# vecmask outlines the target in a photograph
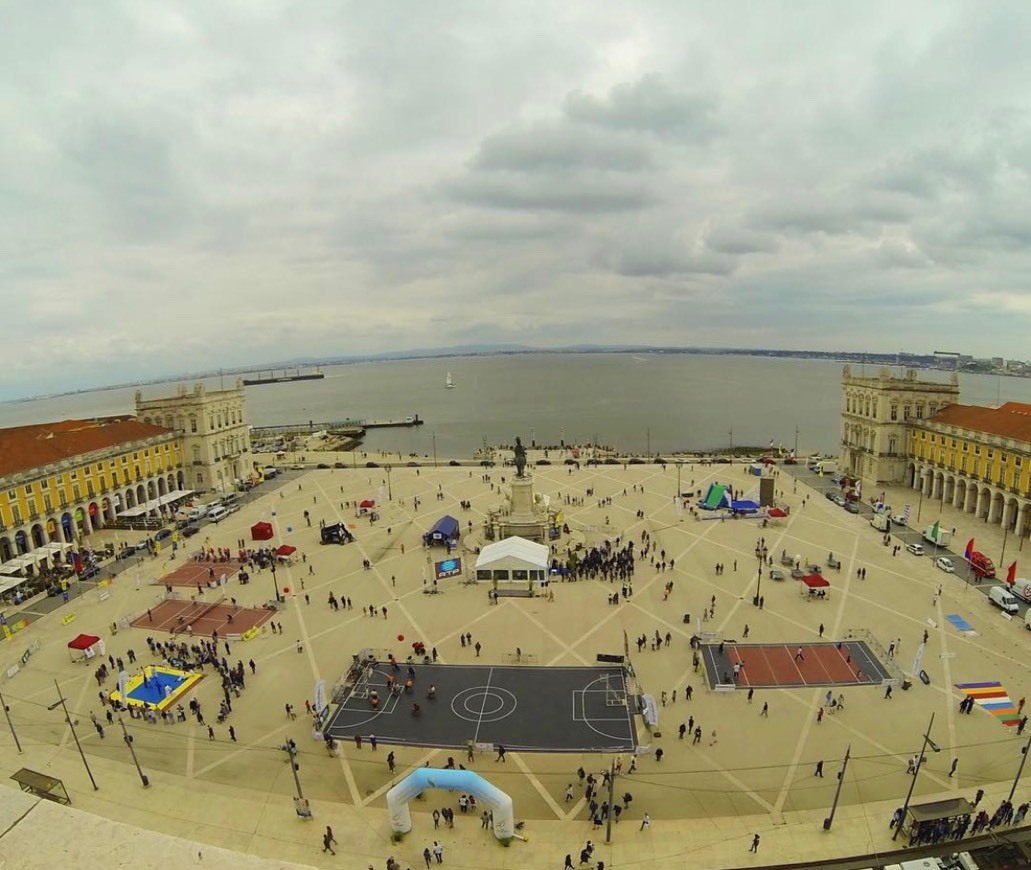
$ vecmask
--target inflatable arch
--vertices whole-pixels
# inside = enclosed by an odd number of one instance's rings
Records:
[[[513,804],[511,798],[479,775],[471,771],[420,767],[388,791],[386,799],[392,830],[396,833],[407,833],[412,829],[409,801],[429,788],[436,788],[473,795],[479,804],[483,804],[493,812],[493,831],[498,839],[507,840],[514,836]]]

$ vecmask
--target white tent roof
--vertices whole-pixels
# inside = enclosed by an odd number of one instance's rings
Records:
[[[487,568],[503,560],[518,560],[532,567],[547,570],[549,551],[547,546],[518,537],[510,537],[498,542],[485,546],[478,557],[476,564],[476,569]]]

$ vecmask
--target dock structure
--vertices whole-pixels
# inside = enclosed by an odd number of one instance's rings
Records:
[[[293,434],[310,434],[315,432],[324,431],[347,435],[353,437],[360,437],[365,434],[366,430],[380,428],[396,428],[422,426],[425,421],[415,414],[400,419],[380,420],[350,419],[332,422],[320,422],[310,421],[298,424],[280,424],[252,427],[252,432],[258,434],[272,434],[276,433]]]

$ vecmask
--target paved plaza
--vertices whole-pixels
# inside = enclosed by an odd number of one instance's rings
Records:
[[[602,845],[605,832],[591,829],[577,768],[599,774],[619,759],[616,793],[634,795],[611,840],[594,854],[610,868],[759,866],[891,848],[888,820],[911,784],[905,769],[934,713],[932,737],[943,749],[927,758],[914,799],[966,796],[983,786],[991,808],[1009,792],[1025,738],[982,708],[962,716],[958,684],[998,682],[1015,701],[1026,696],[1031,633],[990,605],[978,590],[934,568],[933,559],[892,552],[864,518],[851,515],[781,470],[776,486],[791,515],[766,529],[749,520],[703,522],[673,507],[679,469],[652,465],[535,468],[535,488],[563,505],[564,519],[590,546],[619,537],[639,545],[645,532],[676,566],[664,571],[638,559],[631,597],[609,604],[619,585],[596,580],[552,584],[555,598],[503,598],[493,607],[483,589],[458,577],[440,581],[441,594],[424,594],[431,555],[421,547],[421,536],[445,513],[458,518],[464,531],[500,502],[509,467],[403,467],[395,456],[389,482],[382,467],[291,471],[262,485],[243,509],[185,542],[188,551],[206,545],[235,549],[254,521],[275,518],[276,540],[298,547],[294,563],[225,586],[242,607],[262,607],[284,588],[287,605],[272,617],[283,629],[234,642],[227,660],[255,664],[226,724],[213,722],[222,693],[216,679],[204,679],[192,693],[210,713],[214,739],[196,722],[154,725],[126,719],[148,787],[144,789],[116,724],[100,739],[89,714],[103,715],[92,665],[72,662],[65,644],[80,632],[99,634],[116,657],[133,648],[140,664],[154,663],[142,629],[125,627],[124,619],[159,603],[162,577],[186,561],[184,551],[145,559],[107,587],[91,588],[0,646],[4,671],[32,648],[25,665],[0,683],[25,754],[18,755],[5,722],[0,722],[0,745],[9,775],[22,766],[63,779],[74,809],[45,808],[50,841],[72,838],[73,854],[109,857],[76,810],[179,838],[271,859],[270,866],[306,865],[379,870],[391,854],[405,867],[421,867],[423,847],[439,839],[451,867],[557,868],[589,838]],[[669,642],[629,649],[638,687],[658,701],[658,737],[633,719],[639,755],[598,752],[511,752],[503,765],[484,747],[467,764],[511,796],[528,840],[501,849],[477,819],[458,815],[454,828],[433,829],[431,810],[456,804],[457,796],[438,791],[412,803],[414,829],[401,844],[391,842],[384,797],[391,785],[419,765],[443,766],[455,751],[435,746],[339,743],[337,757],[312,738],[304,707],[321,679],[334,686],[359,651],[419,640],[438,651],[440,665],[477,668],[470,686],[496,686],[494,675],[512,669],[515,649],[538,668],[596,668],[598,654],[624,650],[624,636],[669,636]],[[745,691],[715,691],[692,661],[691,638],[704,633],[709,647],[723,640],[787,649],[863,639],[875,661],[910,669],[926,631],[927,641],[919,666],[930,679],[887,696],[879,678],[852,684],[823,679]],[[800,595],[797,580],[770,581],[754,554],[760,537],[770,554],[789,553],[818,564],[831,551],[842,561],[825,600]],[[755,482],[744,466],[686,464],[679,470],[683,492],[729,482],[746,495]],[[942,522],[1001,562],[1001,531],[946,506]],[[294,813],[295,781],[281,745],[290,737],[299,745],[299,778],[315,819],[304,823]],[[68,704],[99,790],[93,790],[58,707],[55,677]],[[356,543],[344,547],[318,544],[318,522],[355,524]],[[34,866],[28,839],[9,833],[0,846],[12,866]],[[832,832],[820,829],[834,796],[837,770],[849,745],[851,758]],[[393,499],[380,506],[378,522],[356,516],[346,503],[377,497],[388,485]],[[181,842],[172,849],[199,866],[233,866],[233,855],[212,849],[201,861]],[[820,717],[829,681],[844,698],[844,711]],[[339,841],[336,857],[321,852],[321,832],[328,823]],[[96,534],[92,543],[130,543],[142,535]],[[697,742],[677,734],[690,717],[703,734]],[[531,710],[534,692],[507,686]],[[936,520],[939,505],[923,505],[924,523]],[[887,496],[897,506],[914,499],[897,490]],[[1004,565],[1023,555],[1011,539]],[[748,853],[754,832],[763,838],[759,854]],[[112,832],[127,857],[132,839]],[[949,616],[965,618],[971,630],[956,629]],[[53,813],[71,813],[68,825],[53,822]],[[395,751],[396,774],[386,768],[388,751]],[[644,812],[653,819],[649,831],[638,830]],[[329,594],[353,606],[333,609]],[[476,554],[460,552],[469,570]],[[822,760],[827,776],[813,775]]]

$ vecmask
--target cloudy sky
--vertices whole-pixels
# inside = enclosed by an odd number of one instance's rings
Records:
[[[586,342],[970,353],[1027,359],[1031,225],[1031,9],[1023,2],[654,2],[457,0],[409,2],[51,0],[9,6],[0,29],[0,293],[6,326],[0,397],[278,359],[494,342],[555,346]]]

